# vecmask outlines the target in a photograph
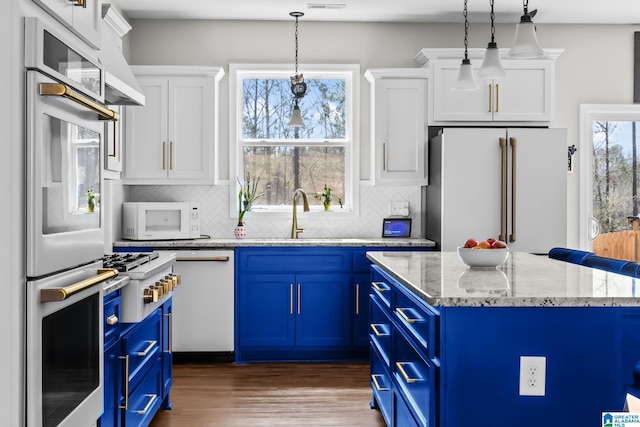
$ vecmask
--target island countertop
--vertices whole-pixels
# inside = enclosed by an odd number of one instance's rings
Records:
[[[552,259],[545,256],[511,251],[506,262],[495,269],[473,269],[464,264],[455,252],[385,252],[367,252],[367,257],[431,306],[500,307],[585,307],[640,306],[640,286],[636,289],[636,279],[626,276]]]

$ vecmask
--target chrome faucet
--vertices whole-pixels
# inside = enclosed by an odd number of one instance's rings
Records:
[[[299,233],[304,232],[304,228],[299,228],[297,222],[297,195],[301,194],[303,198],[303,210],[308,213],[309,209],[308,199],[306,193],[301,189],[296,189],[293,194],[293,206],[292,227],[291,238],[297,239]]]

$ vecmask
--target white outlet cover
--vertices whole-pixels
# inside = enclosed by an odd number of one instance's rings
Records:
[[[519,390],[519,395],[524,396],[546,396],[546,357],[536,356],[520,356],[520,363]]]
[[[409,201],[389,201],[389,216],[409,216]]]

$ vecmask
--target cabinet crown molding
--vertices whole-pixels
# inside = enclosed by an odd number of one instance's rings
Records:
[[[386,68],[382,69],[367,69],[364,75],[367,80],[372,83],[374,80],[384,78],[397,78],[424,79],[428,79],[430,72],[423,68]]]
[[[158,75],[163,76],[170,76],[174,77],[179,76],[208,76],[213,77],[219,82],[225,74],[224,68],[217,66],[177,66],[155,65],[132,65],[131,68],[132,72],[137,76],[154,76]]]
[[[464,56],[464,49],[460,48],[424,48],[414,57],[420,67],[427,67],[430,60],[441,59],[462,59]],[[528,61],[556,59],[564,52],[564,48],[549,48],[544,49],[545,57],[537,59],[526,59]],[[486,49],[484,48],[473,48],[468,50],[468,57],[472,60],[483,60]],[[509,58],[508,56],[509,48],[500,48],[500,57],[505,60],[521,61],[525,59]]]
[[[105,22],[114,30],[117,35],[121,38],[129,32],[133,28],[130,24],[124,17],[113,5],[109,3],[102,4],[102,15]]]

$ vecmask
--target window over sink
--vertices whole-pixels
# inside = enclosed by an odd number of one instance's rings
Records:
[[[323,210],[322,202],[314,199],[313,195],[324,190],[325,184],[343,202],[342,210],[334,197],[334,212],[353,212],[357,202],[358,157],[357,106],[359,98],[359,65],[316,65],[300,68],[307,85],[307,94],[298,101],[305,127],[293,127],[288,125],[294,102],[290,87],[293,68],[287,65],[230,64],[230,138],[230,199],[236,203],[239,186],[236,177],[242,181],[247,174],[252,178],[258,178],[258,193],[265,195],[257,200],[251,209],[257,214],[283,212],[290,213],[294,190],[301,188],[308,194],[312,210]],[[231,216],[237,215],[237,206],[230,206]]]

